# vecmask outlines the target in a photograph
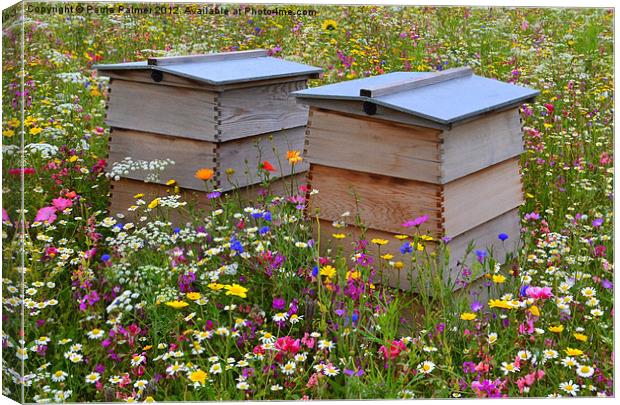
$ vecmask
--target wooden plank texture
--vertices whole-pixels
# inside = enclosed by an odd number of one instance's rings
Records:
[[[293,82],[288,82],[222,92],[219,98],[219,113],[218,117],[219,139],[225,141],[306,125],[308,111],[307,107],[296,103],[294,97],[289,93],[306,88],[306,80]]]
[[[115,127],[208,141],[216,141],[216,123],[215,114],[216,94],[211,92],[196,90],[185,88],[132,82],[123,80],[112,80],[106,123],[110,126]]]
[[[288,176],[293,173],[293,168],[286,159],[287,151],[292,150],[302,151],[304,147],[305,128],[303,126],[266,134],[220,143],[218,149],[219,186],[224,191],[257,183],[261,181],[258,171],[258,165],[265,160],[269,161],[276,170],[271,176],[276,177]],[[296,173],[307,172],[309,163],[305,160],[293,167]],[[234,174],[228,175],[224,172],[230,168],[235,170]]]
[[[441,134],[443,140],[442,159],[442,175],[441,182],[446,183],[518,155],[523,152],[522,132],[519,111],[515,108],[495,114],[490,114],[479,119],[454,128]]]
[[[174,187],[128,179],[123,179],[112,182],[109,211],[110,215],[122,214],[131,220],[136,220],[135,215],[126,210],[136,203],[135,195],[141,193],[145,195],[142,199],[148,203],[155,198],[173,194]],[[298,175],[282,178],[274,181],[267,192],[272,195],[290,195],[291,182],[297,191],[299,185],[305,184],[305,174],[296,174]],[[183,201],[187,201],[195,208],[206,211],[211,211],[213,207],[206,197],[207,193],[180,188],[180,193]],[[251,202],[256,200],[260,192],[265,189],[258,185],[238,189],[239,195],[242,201]],[[177,223],[192,219],[184,209],[172,210],[171,221]],[[224,193],[221,198],[237,198],[234,192]]]
[[[401,80],[391,83],[365,87],[360,90],[360,96],[371,97],[378,97],[404,91],[408,91],[427,86],[462,77],[470,76],[474,73],[471,68],[467,66],[464,67],[454,68],[442,71],[431,72],[427,75],[421,77],[417,77],[409,80]]]
[[[176,163],[168,166],[160,175],[160,183],[164,184],[168,179],[174,179],[181,187],[198,190],[204,190],[204,182],[194,177],[196,170],[203,168],[216,169],[216,150],[217,144],[205,141],[200,141],[184,138],[161,135],[124,129],[113,128],[109,142],[110,155],[107,163],[119,162],[130,156],[133,160],[147,160],[145,161],[171,159]],[[126,178],[137,180],[143,180],[148,173],[141,171],[127,173]]]
[[[451,182],[443,186],[443,214],[444,222],[443,227],[447,236],[454,237],[512,209],[519,206],[523,201],[519,162],[519,158],[513,158]]]
[[[311,162],[325,166],[335,167],[414,180],[439,183],[440,172],[439,153],[440,147],[438,135],[439,131],[427,128],[408,126],[339,113],[329,112],[312,108],[310,114],[310,121],[308,125],[308,142],[306,158]]]
[[[311,164],[309,175],[313,189],[317,189],[319,193],[311,196],[309,203],[308,214],[314,217],[315,210],[319,207],[319,218],[332,221],[339,220],[344,212],[351,212],[350,216],[344,218],[347,223],[354,224],[356,213],[360,214],[361,222],[372,228],[390,232],[402,232],[407,230],[400,225],[405,221],[423,215],[428,215],[429,219],[420,227],[423,231],[435,236],[441,234],[440,211],[440,186],[427,183],[353,171]]]

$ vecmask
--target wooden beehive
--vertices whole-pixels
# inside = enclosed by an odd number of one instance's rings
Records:
[[[346,221],[357,235],[361,232],[355,228],[357,217],[368,228],[366,239],[391,239],[382,249],[382,253],[391,253],[395,262],[408,260],[400,251],[401,243],[392,236],[413,231],[401,225],[407,220],[427,215],[429,219],[414,231],[438,239],[447,237],[451,256],[448,275],[454,281],[459,271],[459,262],[469,264],[463,258],[470,242],[474,242],[476,249],[492,249],[503,257],[504,249],[514,253],[519,246],[520,232],[518,209],[523,200],[519,158],[523,150],[521,122],[518,108],[520,104],[535,97],[537,91],[473,75],[469,67],[432,73],[400,72],[319,87],[296,92],[299,102],[310,106],[304,158],[310,162],[309,185],[319,193],[309,193],[308,212],[310,216],[319,215],[321,240],[331,240],[333,234],[343,232],[331,226],[334,221]],[[332,240],[350,253],[352,248],[350,239]],[[405,275],[392,274],[392,282],[406,286]],[[500,233],[508,233],[509,239],[503,242],[497,238]],[[433,242],[428,242],[428,251],[436,248]],[[351,212],[350,216],[341,217],[344,212]]]
[[[110,78],[109,97],[106,123],[111,127],[108,166],[127,158],[144,161],[171,159],[176,163],[168,166],[159,176],[158,185],[145,183],[146,172],[134,171],[124,174],[120,180],[113,181],[110,208],[112,214],[126,210],[131,203],[126,196],[141,193],[156,195],[165,191],[167,180],[174,179],[185,195],[193,197],[205,190],[205,183],[194,176],[197,169],[206,168],[214,169],[213,188],[225,192],[238,188],[245,188],[244,194],[249,197],[261,179],[258,173],[259,164],[267,159],[276,169],[276,188],[289,183],[290,176],[305,172],[308,168],[306,161],[291,167],[286,160],[287,150],[303,150],[305,125],[307,121],[307,107],[296,103],[290,92],[307,88],[307,79],[317,77],[321,69],[268,56],[265,50],[246,51],[172,57],[150,58],[146,61],[95,66],[99,74]]]

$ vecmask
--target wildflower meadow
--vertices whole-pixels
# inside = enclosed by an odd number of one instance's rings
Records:
[[[27,3],[23,16],[20,4],[3,11],[2,226],[2,395],[24,402],[170,401],[352,399],[613,396],[613,221],[613,12],[607,9],[365,6],[281,6],[309,12],[292,15],[204,13],[204,5],[165,4],[179,9],[176,13],[136,14],[109,3],[87,3],[99,12],[68,13],[44,12],[55,3]],[[519,255],[500,267],[497,252],[470,251],[477,259],[460,273],[458,292],[443,284],[430,260],[438,253],[423,254],[431,238],[419,230],[424,218],[403,218],[402,232],[389,239],[364,239],[343,226],[332,237],[356,247],[353,256],[331,247],[313,231],[317,221],[305,208],[308,193],[322,192],[294,183],[278,194],[269,191],[277,161],[266,161],[254,168],[264,180],[257,198],[246,201],[235,192],[221,193],[212,185],[213,171],[197,165],[194,175],[206,184],[201,197],[212,209],[199,210],[194,200],[181,197],[172,178],[165,193],[154,199],[137,194],[125,217],[107,215],[112,169],[107,163],[109,129],[104,122],[109,79],[96,75],[93,64],[143,60],[151,56],[195,54],[265,48],[271,55],[323,68],[325,73],[309,82],[310,87],[397,71],[435,71],[468,64],[479,75],[540,90],[535,102],[520,106],[525,148],[521,163],[525,201],[520,208],[522,248]],[[414,291],[395,289],[381,283],[380,269],[422,275]],[[401,245],[408,240],[416,246],[408,261],[396,261],[389,254],[377,255],[383,245]],[[291,150],[280,157],[282,166],[303,162],[303,151]],[[187,220],[171,221],[179,213]]]

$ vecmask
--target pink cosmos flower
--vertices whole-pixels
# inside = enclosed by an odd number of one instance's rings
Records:
[[[59,211],[63,211],[68,208],[72,206],[73,204],[72,200],[60,197],[59,198],[53,199],[52,202],[53,206]]]
[[[56,212],[56,208],[52,206],[48,206],[42,208],[38,210],[37,214],[34,220],[36,222],[42,222],[46,221],[50,224],[52,224],[57,218]]]
[[[529,287],[526,292],[526,295],[531,298],[544,300],[552,297],[553,296],[551,287]]]

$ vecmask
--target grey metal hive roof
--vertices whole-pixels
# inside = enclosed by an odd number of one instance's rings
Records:
[[[161,65],[151,64],[151,60],[147,61],[112,64],[95,65],[94,67],[105,75],[105,71],[120,70],[152,70],[167,73],[213,85],[222,85],[245,82],[305,75],[312,76],[320,73],[323,69],[307,65],[272,57],[262,56],[267,54],[251,51],[256,53],[250,56],[240,58],[213,60],[191,60],[192,57],[179,57],[179,62],[175,63],[172,59]],[[207,58],[211,56],[226,56],[226,52],[221,54],[202,55]],[[183,62],[183,58],[191,59]]]
[[[305,98],[320,104],[320,100],[352,100],[372,103],[441,124],[448,125],[488,112],[512,106],[516,106],[537,96],[539,91],[528,88],[470,74],[424,85],[417,88],[407,89],[407,82],[419,81],[425,78],[430,79],[439,72],[396,72],[387,74],[349,81],[292,92],[302,103]],[[367,88],[378,88],[382,86],[393,87],[391,93],[371,97],[359,94],[368,93]]]

